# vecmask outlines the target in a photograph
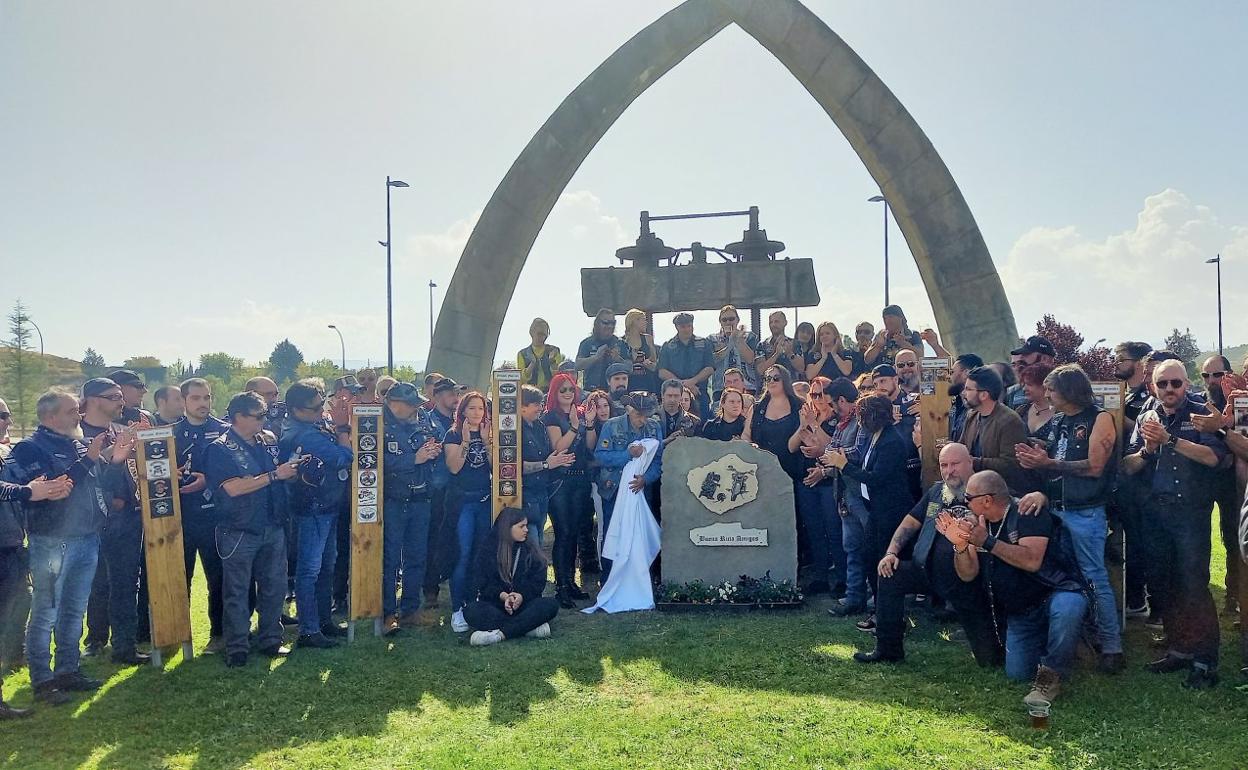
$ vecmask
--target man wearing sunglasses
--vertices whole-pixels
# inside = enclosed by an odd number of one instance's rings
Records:
[[[1024,344],[1011,352],[1011,365],[1016,376],[1026,367],[1039,363],[1052,367],[1056,366],[1056,352],[1051,342],[1043,336],[1033,335],[1025,340]],[[1006,392],[1003,401],[1011,410],[1016,410],[1028,402],[1021,384],[1016,384],[1010,386]]]
[[[749,331],[740,322],[740,315],[734,306],[726,305],[719,312],[720,331],[707,337],[713,347],[715,369],[711,379],[712,399],[718,403],[720,393],[728,386],[725,382],[725,376],[729,370],[738,370],[747,380],[735,386],[744,391],[757,391],[757,376],[753,366],[759,341],[756,335]]]
[[[1226,553],[1225,592],[1224,615],[1233,616],[1238,615],[1238,602],[1240,574],[1240,560],[1238,554],[1239,509],[1243,496],[1239,491],[1235,476],[1234,463],[1229,460],[1213,472],[1214,498],[1219,510],[1220,533]],[[1201,375],[1209,404],[1218,412],[1225,412],[1227,405],[1227,394],[1232,390],[1244,390],[1244,380],[1233,372],[1229,360],[1220,354],[1205,359],[1201,369]]]
[[[108,379],[120,386],[123,399],[123,406],[121,416],[113,421],[123,426],[135,426],[141,429],[149,427],[156,424],[154,417],[150,412],[142,408],[143,399],[148,389],[142,378],[134,371],[124,369],[115,371],[108,375]]]
[[[920,377],[918,355],[912,350],[904,349],[897,352],[894,363],[894,367],[898,374],[898,385],[902,392],[911,395],[917,395],[919,391]]]
[[[316,377],[297,381],[287,390],[286,399],[289,415],[279,446],[279,462],[286,463],[301,458],[291,500],[291,512],[299,517],[296,592],[300,647],[323,648],[337,646],[334,637],[346,636],[346,631],[332,622],[331,613],[334,568],[338,557],[336,534],[339,508],[345,500],[353,457],[349,424],[330,429],[323,417],[326,398],[323,382]]]
[[[580,343],[576,357],[576,369],[583,372],[583,389],[589,392],[600,389],[607,390],[606,370],[610,365],[627,360],[632,353],[624,341],[615,336],[616,321],[614,310],[603,308],[596,314],[592,333]]]
[[[150,656],[136,651],[138,628],[139,573],[142,556],[143,529],[137,496],[137,470],[130,456],[127,460],[128,474],[113,477],[113,483],[103,488],[104,498],[109,507],[109,514],[100,535],[100,550],[97,569],[87,610],[86,656],[99,655],[111,638],[113,662],[138,665],[148,662]],[[89,441],[103,433],[106,446],[116,443],[126,402],[122,386],[111,379],[94,378],[83,385],[84,408],[80,425],[85,440]]]
[[[1184,686],[1195,689],[1215,687],[1220,633],[1216,609],[1209,589],[1210,537],[1210,513],[1213,500],[1209,471],[1222,463],[1228,452],[1225,443],[1214,434],[1199,433],[1192,420],[1192,413],[1207,413],[1207,407],[1192,403],[1188,396],[1189,382],[1183,362],[1166,360],[1156,364],[1151,374],[1158,405],[1141,414],[1122,465],[1124,472],[1139,476],[1150,492],[1144,503],[1143,515],[1149,529],[1149,559],[1156,568],[1156,581],[1150,572],[1150,586],[1159,607],[1169,648],[1166,655],[1148,666],[1155,673],[1188,671]]]
[[[258,650],[267,657],[283,657],[291,651],[282,644],[281,612],[286,590],[285,518],[288,512],[288,482],[298,474],[299,456],[278,464],[261,435],[268,416],[267,404],[256,393],[246,392],[235,395],[225,410],[232,427],[206,446],[203,463],[208,487],[214,492],[216,525],[215,546],[221,555],[225,660],[227,667],[245,666],[250,648],[249,635],[252,611],[248,597],[254,582],[257,623],[254,640]]]

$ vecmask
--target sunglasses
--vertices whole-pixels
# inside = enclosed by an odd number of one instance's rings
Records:
[[[1206,380],[1209,380],[1210,378],[1217,379],[1221,379],[1228,373],[1223,371],[1209,373],[1205,372],[1201,372],[1201,377]]]
[[[1154,383],[1157,388],[1166,388],[1174,390],[1180,390],[1184,388],[1185,382],[1181,379],[1170,379],[1166,380],[1159,380]]]
[[[568,386],[563,386],[558,389],[558,393],[562,394],[567,393],[575,393],[575,388]]]
[[[11,417],[11,412],[5,411],[0,413],[0,420],[9,420]]]
[[[118,394],[114,394],[110,395],[105,395],[95,396],[95,397],[104,399],[113,402],[119,402],[124,400],[123,396]]]
[[[720,323],[734,323],[738,322],[739,318],[735,317],[722,317],[719,319]]]
[[[778,375],[765,375],[762,380],[767,383],[782,382],[782,377]]]
[[[896,363],[895,366],[897,368],[913,368],[917,367],[917,363],[913,362],[909,362],[905,363]]]
[[[267,412],[261,412],[263,413],[249,414],[243,413],[239,415],[253,419],[259,420],[263,420],[267,418]]]
[[[965,499],[968,504],[979,498],[984,498],[994,496],[990,493],[986,493],[982,494],[966,494]]]
[[[826,393],[812,391],[807,395],[812,399],[822,399],[826,397]]]
[[[616,320],[599,320],[599,324],[603,326],[607,326],[612,327],[616,326]]]

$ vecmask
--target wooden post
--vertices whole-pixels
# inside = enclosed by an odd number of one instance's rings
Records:
[[[507,507],[523,507],[521,445],[523,421],[520,417],[520,372],[512,367],[494,370],[491,385],[493,408],[493,434],[497,439],[493,442],[492,457],[493,479],[492,522]]]
[[[924,489],[940,480],[939,461],[939,451],[949,439],[949,416],[951,405],[949,394],[951,363],[949,358],[925,358],[921,360],[919,401],[922,444],[920,451]]]
[[[382,567],[384,523],[383,466],[384,453],[381,449],[384,440],[383,407],[379,405],[356,405],[352,407],[351,422],[354,454],[351,489],[351,544],[348,642],[354,641],[354,628],[356,620],[369,619],[374,620],[374,634],[380,636],[382,631]]]
[[[1126,385],[1123,381],[1102,381],[1091,383],[1096,404],[1107,411],[1113,419],[1116,431],[1116,440],[1115,451],[1120,462],[1125,445],[1125,438],[1124,434],[1125,418],[1124,412]],[[1115,588],[1121,599],[1121,617],[1122,629],[1126,628],[1127,617],[1126,586],[1126,549],[1125,530],[1119,526],[1120,545],[1123,562],[1120,570],[1110,569],[1111,579],[1117,577]]]
[[[163,426],[139,431],[136,463],[144,534],[144,547],[148,583],[153,666],[163,666],[161,648],[182,644],[185,659],[192,657],[189,598],[187,590],[179,491],[172,426]]]

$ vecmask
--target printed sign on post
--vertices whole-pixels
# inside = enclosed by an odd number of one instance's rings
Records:
[[[492,449],[493,485],[492,517],[496,518],[504,507],[521,507],[523,503],[522,492],[522,469],[520,451],[523,423],[519,416],[520,386],[520,370],[512,368],[504,368],[493,371],[492,384],[493,402],[496,406],[493,417],[494,435],[498,437]]]
[[[180,502],[177,476],[173,474],[170,459],[174,452],[172,426],[162,426],[138,431],[135,468],[138,472],[138,483],[144,535],[144,553],[147,571],[153,663],[160,666],[160,648],[181,644],[185,659],[190,659],[192,634],[186,582]]]
[[[354,639],[354,620],[374,618],[374,632],[380,635],[382,608],[382,552],[384,511],[383,498],[383,453],[378,451],[384,439],[384,411],[382,405],[354,405],[352,409],[351,420],[354,461],[351,473],[351,553],[350,564],[349,639]]]

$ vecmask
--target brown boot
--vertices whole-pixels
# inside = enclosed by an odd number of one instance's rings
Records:
[[[1028,706],[1049,706],[1054,702],[1060,693],[1061,686],[1060,675],[1054,670],[1043,665],[1038,665],[1036,674],[1032,689],[1023,700],[1024,704]]]
[[[416,628],[422,625],[421,620],[421,614],[418,610],[417,612],[402,614],[398,616],[398,622],[402,628]]]
[[[401,630],[399,619],[397,615],[392,615],[385,618],[383,622],[383,635],[388,636],[392,636]]]

